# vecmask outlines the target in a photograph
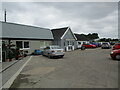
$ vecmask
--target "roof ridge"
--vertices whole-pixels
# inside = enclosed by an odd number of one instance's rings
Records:
[[[36,26],[28,25],[15,23],[10,22],[6,22],[0,21],[0,22],[10,24],[23,26],[30,27],[43,29],[47,30],[51,30],[47,28],[44,28]]]
[[[50,30],[57,30],[66,28],[70,28],[68,27],[64,27],[60,28],[55,28]]]

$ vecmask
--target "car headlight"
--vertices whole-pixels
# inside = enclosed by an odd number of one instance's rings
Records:
[[[113,54],[113,52],[109,53],[112,54]]]

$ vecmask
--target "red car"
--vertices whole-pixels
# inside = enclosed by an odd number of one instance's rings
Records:
[[[120,49],[115,49],[117,50],[112,50],[110,54],[110,55],[112,58],[113,59],[120,60]]]
[[[84,46],[86,48],[96,48],[96,45],[88,44],[84,44],[81,46]]]
[[[111,50],[120,49],[120,43],[116,43],[113,47],[113,49]]]

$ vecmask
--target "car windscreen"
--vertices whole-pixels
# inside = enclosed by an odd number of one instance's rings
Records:
[[[107,44],[108,46],[108,43],[104,43],[102,44]]]

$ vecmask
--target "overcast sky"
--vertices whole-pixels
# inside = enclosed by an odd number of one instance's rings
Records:
[[[34,2],[15,2],[4,2],[6,3],[2,3],[2,13],[5,8],[7,11],[7,21],[10,22],[18,23],[22,24],[31,25],[37,26],[45,28],[51,28],[49,29],[55,28],[59,28],[69,26],[75,34],[76,33],[80,33],[78,34],[85,33],[83,34],[94,33],[98,33],[100,37],[101,38],[105,37],[106,38],[117,38],[118,36],[118,3],[116,2],[75,2]],[[2,22],[3,20],[3,14],[0,14],[1,20]]]

